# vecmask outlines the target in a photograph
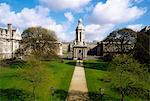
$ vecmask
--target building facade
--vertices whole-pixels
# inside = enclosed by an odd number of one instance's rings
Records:
[[[87,57],[87,46],[85,40],[85,33],[84,33],[85,31],[81,18],[78,22],[78,24],[76,30],[76,36],[75,40],[73,44],[73,59],[75,60],[79,59],[80,60],[85,60]]]
[[[21,34],[18,29],[13,29],[11,24],[9,24],[8,23],[7,28],[0,28],[0,58],[3,59],[13,58],[14,56],[15,51],[19,48],[19,42],[21,39]]]

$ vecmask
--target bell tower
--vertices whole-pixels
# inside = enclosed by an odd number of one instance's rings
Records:
[[[76,28],[76,40],[75,40],[77,45],[83,45],[81,46],[85,45],[85,31],[82,21],[82,19],[79,19],[78,22],[78,24]]]
[[[87,47],[85,41],[85,31],[84,26],[81,18],[80,20],[79,18],[78,23],[76,29],[76,36],[73,46],[73,59],[75,60],[80,59],[81,60],[86,59],[87,55]]]

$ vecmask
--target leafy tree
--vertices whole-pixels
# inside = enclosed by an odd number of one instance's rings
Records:
[[[150,83],[149,76],[149,74],[144,70],[141,64],[140,64],[135,60],[131,57],[127,55],[122,55],[124,54],[120,55],[119,55],[114,58],[111,63],[111,67],[109,77],[111,80],[112,87],[118,90],[121,96],[120,100],[123,101],[125,96],[130,94],[132,95],[145,96],[145,94],[148,98],[149,86],[148,84]]]
[[[103,42],[107,42],[109,44],[105,44],[107,45],[105,46],[109,48],[110,46],[111,48],[116,47],[116,50],[114,51],[113,49],[113,52],[116,52],[124,53],[128,51],[130,51],[125,49],[128,48],[128,44],[132,44],[130,43],[134,44],[136,41],[136,36],[137,38],[136,33],[136,32],[132,30],[127,28],[124,28],[119,30],[114,31],[111,33],[110,34],[104,41],[103,39]],[[129,47],[130,50],[131,48],[132,47]],[[111,53],[111,50],[110,51]]]
[[[36,101],[36,88],[40,86],[45,83],[48,83],[46,82],[51,80],[49,79],[50,75],[49,74],[51,73],[47,73],[46,69],[44,67],[41,63],[41,61],[37,60],[33,57],[30,56],[28,59],[27,63],[28,64],[23,66],[25,67],[20,68],[18,72],[18,77],[20,77],[24,80],[28,81],[31,85],[32,86],[33,100]]]
[[[58,48],[56,44],[57,40],[57,39],[54,32],[40,27],[31,27],[27,29],[23,32],[22,36],[21,47],[19,50],[20,53],[24,55],[28,55],[31,54],[35,56],[36,56],[36,58],[46,59],[50,59],[58,56],[56,54],[57,47]]]
[[[145,64],[143,63],[150,64],[150,30],[146,32],[138,32],[137,35],[137,40],[134,50],[133,55],[135,58],[136,59],[140,62],[140,63]]]

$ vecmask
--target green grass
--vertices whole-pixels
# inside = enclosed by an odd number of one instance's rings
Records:
[[[86,76],[88,89],[89,91],[90,100],[93,101],[99,101],[101,100],[100,93],[99,89],[102,88],[104,89],[104,95],[102,99],[102,101],[119,101],[120,96],[117,91],[116,91],[113,89],[111,89],[111,84],[108,82],[106,82],[102,81],[109,72],[108,71],[109,67],[110,67],[107,62],[103,62],[102,60],[86,60],[88,61],[84,61],[85,69]],[[125,97],[125,101],[143,101],[138,98],[129,97]]]
[[[38,101],[50,101],[52,100],[57,101],[61,101],[65,100],[71,79],[73,73],[74,67],[74,62],[67,60],[65,60],[64,63],[62,63],[58,61],[46,61],[42,62],[43,65],[46,71],[45,73],[50,73],[50,80],[45,83],[44,83],[36,89],[36,97]],[[19,65],[12,65],[6,68],[1,68],[0,73],[0,101],[32,101],[32,100],[28,98],[32,98],[32,87],[30,83],[21,79],[20,78],[16,76],[18,69],[17,71],[17,66]],[[56,89],[55,94],[52,98],[52,95],[51,97],[50,88],[53,87]]]

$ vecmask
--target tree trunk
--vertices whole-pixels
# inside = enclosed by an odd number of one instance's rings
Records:
[[[121,92],[121,97],[120,101],[124,101],[124,94],[122,90]]]
[[[35,89],[35,86],[33,84],[33,101],[36,101]]]
[[[125,53],[124,52],[123,47],[123,42],[121,42],[121,54]]]

